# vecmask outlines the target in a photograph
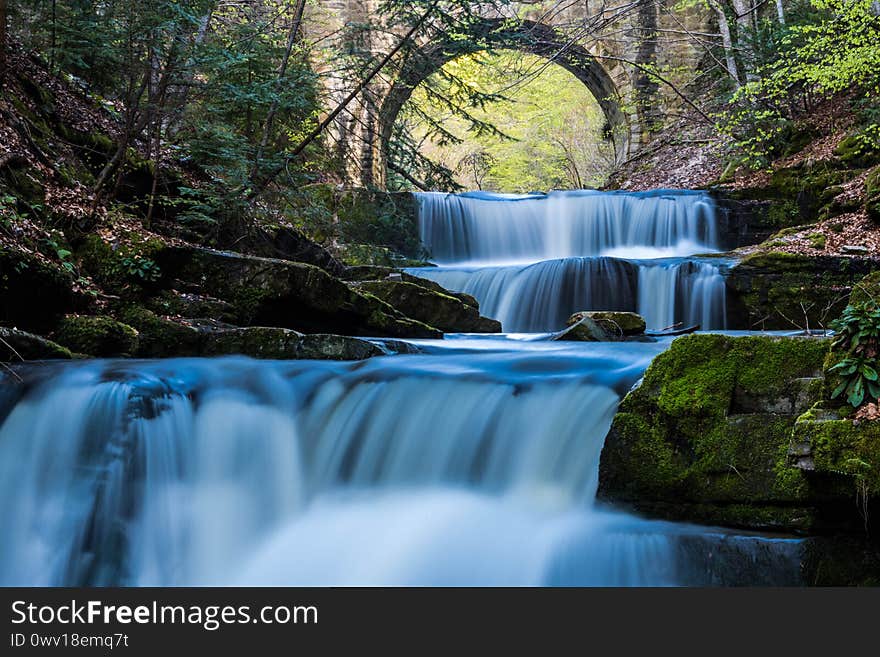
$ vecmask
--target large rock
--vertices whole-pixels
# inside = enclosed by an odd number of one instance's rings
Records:
[[[642,316],[634,312],[616,311],[582,311],[571,315],[567,321],[567,326],[573,326],[586,317],[599,326],[607,334],[613,338],[628,337],[644,334],[646,327],[646,322]],[[580,327],[574,330],[578,331]]]
[[[502,329],[500,322],[480,315],[476,307],[467,304],[443,291],[401,280],[368,281],[356,284],[356,289],[370,293],[392,306],[404,314],[447,332],[474,333],[500,333]]]
[[[222,329],[206,332],[202,354],[208,356],[238,354],[267,359],[360,360],[385,354],[380,348],[368,341],[345,336],[321,334],[304,335],[293,330],[270,327],[247,327]]]
[[[117,316],[138,331],[138,347],[137,356],[143,358],[162,358],[184,356],[198,356],[202,354],[203,335],[200,330],[181,321],[158,315],[150,310],[136,306],[128,306],[117,311]]]
[[[68,315],[60,321],[53,335],[56,341],[75,352],[100,357],[125,357],[137,355],[139,338],[138,333],[133,327],[106,316]]]
[[[728,329],[743,329],[786,330],[827,327],[831,320],[838,316],[847,302],[847,296],[854,284],[871,271],[880,268],[880,259],[874,258],[819,256],[806,256],[777,252],[762,253],[747,257],[731,270],[726,279]]]
[[[230,302],[236,310],[236,324],[262,326],[277,326],[309,333],[332,333],[395,337],[440,338],[442,332],[415,319],[407,317],[376,297],[350,289],[346,284],[318,267],[306,264],[192,247],[168,248],[156,257],[164,276],[181,280],[197,287],[199,291]]]
[[[479,303],[476,298],[469,294],[462,292],[448,290],[435,281],[411,274],[404,271],[400,271],[400,279],[404,282],[411,283],[446,295],[454,297],[466,305],[479,310]]]
[[[697,334],[676,339],[668,351],[655,358],[639,387],[628,394],[621,404],[601,454],[599,498],[663,518],[757,529],[809,530],[828,525],[827,507],[840,503],[840,490],[792,466],[788,452],[796,419],[824,395],[823,363],[831,341],[817,338],[784,338],[764,336],[735,337]]]
[[[22,360],[69,359],[75,357],[70,350],[52,341],[40,336],[16,329],[0,327],[0,361],[11,362]]]
[[[290,329],[274,327],[237,327],[213,320],[185,319],[160,316],[145,308],[129,307],[119,311],[119,316],[138,329],[140,346],[137,355],[146,358],[200,356],[241,355],[267,359],[307,359],[358,360],[392,353],[392,349],[384,350],[368,341],[352,337],[328,334],[303,334]]]
[[[598,322],[582,313],[576,313],[569,318],[567,322],[568,329],[564,330],[557,338],[558,340],[569,341],[596,342],[601,342],[614,341],[616,337],[611,334]]]

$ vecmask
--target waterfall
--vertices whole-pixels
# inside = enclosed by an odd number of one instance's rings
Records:
[[[470,293],[480,302],[483,314],[499,320],[506,332],[556,331],[572,313],[581,310],[627,310],[642,313],[650,328],[661,329],[677,324],[700,325],[705,329],[725,328],[723,260],[690,257],[697,253],[708,254],[718,250],[718,229],[713,201],[706,192],[660,191],[636,193],[583,191],[525,195],[474,193],[458,194],[418,193],[420,230],[423,242],[440,267],[412,268],[408,272],[437,282],[449,289]]]
[[[684,582],[678,537],[694,531],[594,508],[599,454],[619,400],[665,343],[586,345],[489,340],[493,348],[438,348],[431,354],[390,356],[359,363],[254,361],[246,358],[110,361],[18,367],[21,385],[7,378],[0,418],[0,496],[7,514],[0,542],[0,585],[434,584],[532,585],[536,584],[663,585]]]
[[[439,264],[533,261],[583,256],[619,255],[622,250],[640,250],[641,258],[651,251],[667,256],[716,251],[718,240],[714,204],[708,193],[687,191],[660,191],[630,193],[583,190],[571,192],[553,192],[547,195],[517,195],[480,193],[446,194],[434,192],[418,193],[420,235],[425,246]]]

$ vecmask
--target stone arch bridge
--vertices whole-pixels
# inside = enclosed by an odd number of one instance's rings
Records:
[[[645,71],[658,66],[679,85],[686,85],[711,44],[711,21],[709,12],[698,8],[673,13],[674,0],[635,0],[614,6],[595,0],[572,0],[565,2],[511,2],[500,6],[490,3],[474,3],[478,18],[468,23],[466,38],[474,53],[488,48],[517,50],[542,57],[563,67],[588,88],[600,105],[605,117],[604,133],[612,140],[618,162],[637,154],[665,114],[679,103],[672,90],[659,86]],[[338,156],[344,164],[351,184],[384,188],[388,169],[388,146],[398,114],[416,87],[445,64],[462,54],[460,33],[452,37],[440,31],[425,31],[391,75],[382,75],[364,89],[335,122],[333,134]],[[321,0],[312,6],[306,22],[311,39],[321,42],[338,33],[347,25],[365,25],[378,10],[378,0]],[[378,58],[393,47],[400,37],[362,29],[357,46]],[[327,79],[332,105],[351,93],[353,82],[330,75]],[[333,68],[331,48],[316,66],[327,71]]]

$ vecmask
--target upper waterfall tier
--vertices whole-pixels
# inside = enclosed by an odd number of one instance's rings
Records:
[[[680,256],[719,250],[714,202],[707,193],[698,191],[604,192],[582,190],[544,194],[518,195],[477,192],[461,194],[419,193],[419,227],[423,243],[437,263],[517,263],[582,256],[609,256],[638,259]]]

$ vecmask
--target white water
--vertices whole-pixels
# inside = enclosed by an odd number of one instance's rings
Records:
[[[600,453],[619,400],[668,343],[570,343],[535,341],[533,336],[450,336],[444,341],[413,341],[425,354],[389,356],[357,363],[256,361],[244,358],[88,362],[18,367],[23,384],[6,374],[0,381],[0,502],[4,511],[4,531],[0,535],[0,585],[662,585],[719,583],[714,543],[730,536],[603,510],[595,505]],[[599,256],[553,259],[528,266],[438,268],[437,273],[486,290],[483,307],[528,331],[560,322],[573,305],[640,307],[655,327],[682,316],[711,326],[723,311],[716,270],[682,258],[641,261]],[[697,238],[711,244],[713,228],[705,208],[690,211],[662,195],[653,198],[666,209],[650,214],[648,201],[616,196],[604,212],[638,211],[627,230],[607,224],[585,231],[582,219],[560,218],[570,237],[532,243],[559,255],[574,243],[665,253]],[[730,550],[747,567],[760,554],[765,571],[743,575],[743,583],[797,582],[799,542],[744,536]],[[555,206],[605,203],[592,194],[491,203]],[[519,236],[503,248],[524,253],[529,239]],[[517,234],[538,231],[539,223],[527,220]],[[595,237],[620,229],[625,241]],[[520,223],[508,213],[491,221]]]
[[[495,339],[422,342],[430,354],[382,357],[362,363],[262,362],[242,358],[96,362],[21,368],[26,386],[4,382],[0,430],[0,495],[5,507],[5,529],[0,538],[0,585],[307,585],[664,585],[705,582],[711,573],[693,580],[678,541],[698,530],[594,509],[599,454],[618,401],[665,343],[595,345]],[[798,545],[781,541],[779,555],[790,555]]]
[[[419,194],[419,222],[423,243],[440,266],[411,269],[410,273],[436,281],[447,288],[472,294],[480,303],[482,314],[500,320],[505,331],[515,332],[559,330],[570,315],[580,310],[633,310],[645,316],[649,328],[662,329],[676,324],[699,325],[706,330],[726,327],[723,260],[691,257],[718,251],[718,234],[714,203],[706,193],[678,191],[632,193],[583,191],[521,196],[487,194]]]

